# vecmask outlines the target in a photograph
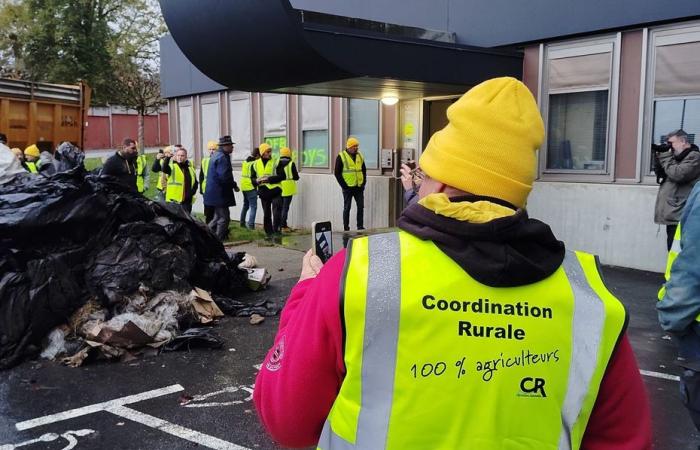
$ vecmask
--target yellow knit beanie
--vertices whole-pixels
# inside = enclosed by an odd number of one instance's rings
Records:
[[[286,147],[282,147],[280,150],[280,156],[282,157],[286,157],[291,158],[292,154],[292,152],[290,148]]]
[[[25,156],[29,156],[37,158],[41,157],[40,156],[40,151],[37,145],[33,144],[25,148],[24,152]]]
[[[430,177],[440,182],[469,193],[502,199],[518,207],[524,207],[536,175],[536,151],[541,144],[544,136],[544,125],[535,100],[526,86],[515,78],[503,77],[488,80],[472,88],[447,109],[448,125],[433,135],[420,159],[420,167]]]

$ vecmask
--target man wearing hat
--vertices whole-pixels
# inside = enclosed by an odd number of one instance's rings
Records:
[[[280,233],[280,227],[282,207],[282,188],[280,183],[284,178],[284,172],[280,173],[278,169],[278,162],[272,155],[272,148],[268,143],[263,143],[259,145],[260,157],[251,167],[250,175],[253,186],[257,188],[263,211],[263,224],[267,239],[272,239],[274,235]]]
[[[237,184],[234,180],[232,171],[231,158],[234,143],[229,135],[219,138],[218,145],[218,149],[211,158],[206,179],[206,190],[204,193],[204,204],[214,207],[214,217],[208,225],[221,241],[225,241],[228,236],[229,232],[228,228],[230,220],[230,207],[236,205],[234,193],[239,191]]]
[[[200,168],[199,177],[200,193],[204,196],[206,189],[206,179],[211,158],[214,153],[218,147],[217,141],[211,140],[207,142],[208,156],[202,159]],[[204,204],[204,209],[205,223],[209,223],[213,218],[214,213],[214,209],[211,205]]]
[[[339,153],[336,159],[334,173],[336,179],[341,187],[343,195],[343,221],[344,231],[350,231],[349,224],[351,204],[354,197],[357,209],[357,230],[364,230],[363,221],[364,197],[364,190],[366,183],[366,168],[362,154],[359,151],[359,141],[353,137],[349,137],[346,143],[346,149]]]
[[[24,152],[25,160],[23,166],[31,173],[38,173],[40,165],[38,163],[40,156],[40,151],[36,144],[33,144],[25,148]]]
[[[287,222],[289,209],[294,195],[296,195],[297,189],[296,183],[299,179],[299,175],[295,163],[292,159],[292,153],[291,149],[287,147],[280,148],[280,158],[277,169],[278,173],[282,172],[284,177],[280,184],[282,191],[282,204],[280,225],[282,231],[287,232],[291,231]]]
[[[402,211],[398,231],[358,238],[324,264],[309,252],[303,259],[301,276],[286,302],[275,343],[265,359],[255,382],[254,400],[262,423],[276,441],[288,447],[315,446],[322,449],[560,449],[615,450],[651,449],[650,412],[645,390],[625,329],[627,319],[623,305],[605,288],[593,255],[567,250],[545,223],[529,218],[525,208],[536,174],[536,152],[544,137],[544,127],[536,102],[528,89],[513,77],[491,79],[471,89],[447,110],[448,126],[433,135],[419,161],[425,176],[419,188],[419,200]]]

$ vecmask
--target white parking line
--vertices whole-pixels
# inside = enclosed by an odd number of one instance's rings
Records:
[[[675,381],[679,381],[681,377],[674,375],[673,375],[657,372],[644,370],[640,370],[640,373],[645,376],[653,377],[663,379]]]
[[[185,390],[179,383],[170,386],[87,406],[45,416],[17,423],[16,428],[21,431],[94,413],[104,411],[130,420],[212,449],[221,450],[251,450],[246,448],[212,436],[205,434],[129,408],[126,405],[182,391]],[[48,434],[27,443],[37,442],[50,436]],[[73,436],[66,437],[61,435],[72,443]],[[228,390],[222,390],[211,394],[219,394]]]
[[[159,418],[140,412],[124,406],[118,406],[107,410],[107,411],[119,416],[164,432],[209,448],[220,450],[250,450],[248,449],[203,433],[180,426]]]
[[[16,428],[21,431],[40,426],[82,416],[106,410],[110,408],[138,402],[185,390],[181,385],[176,384],[170,386],[141,393],[87,406],[66,411],[33,419],[17,423]]]

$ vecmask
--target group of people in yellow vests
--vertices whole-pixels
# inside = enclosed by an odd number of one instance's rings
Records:
[[[292,149],[283,146],[279,151],[279,156],[273,156],[273,148],[267,143],[262,143],[242,162],[240,188],[243,198],[240,220],[240,227],[254,229],[258,197],[262,205],[264,229],[268,238],[290,230],[287,221],[289,210],[293,197],[297,192],[298,170],[292,158]],[[158,200],[181,204],[190,213],[193,200],[198,188],[201,195],[205,194],[207,187],[207,179],[211,158],[219,149],[218,141],[210,140],[207,145],[209,155],[202,159],[198,175],[188,160],[186,150],[180,145],[168,146],[158,153],[150,171],[159,174],[156,186]],[[136,180],[138,192],[145,193],[148,173],[145,155],[141,154],[136,159]],[[210,224],[214,215],[214,207],[205,203],[204,208],[205,222]]]

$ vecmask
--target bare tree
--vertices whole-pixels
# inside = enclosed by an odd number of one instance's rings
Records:
[[[164,102],[160,94],[160,81],[158,72],[148,68],[138,70],[125,70],[117,74],[117,82],[115,86],[115,92],[113,96],[118,103],[129,109],[137,111],[138,117],[138,140],[139,148],[144,149],[144,140],[145,116],[159,111]]]

